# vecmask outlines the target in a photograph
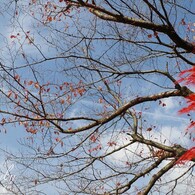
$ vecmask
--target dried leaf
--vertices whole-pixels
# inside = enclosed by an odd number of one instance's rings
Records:
[[[29,80],[28,85],[32,85],[33,83],[33,81],[30,81]]]
[[[18,37],[14,35],[11,35],[10,37],[11,39],[16,38]]]

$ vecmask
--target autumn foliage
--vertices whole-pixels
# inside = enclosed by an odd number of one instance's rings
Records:
[[[195,110],[195,95],[193,87],[195,83],[195,65],[194,61],[195,47],[195,25],[194,18],[193,1],[167,1],[131,0],[127,1],[95,0],[55,0],[45,1],[35,0],[19,1],[7,0],[1,6],[1,20],[6,24],[6,28],[0,35],[2,41],[0,66],[1,72],[1,84],[0,93],[1,97],[0,120],[1,144],[5,141],[5,147],[1,145],[1,162],[5,161],[6,169],[0,169],[1,180],[0,193],[2,187],[15,194],[117,194],[194,194],[194,189],[190,182],[194,181],[193,162],[195,162],[195,138],[192,130],[195,126],[195,121],[192,114]],[[16,164],[13,171],[17,179],[9,186],[3,176],[10,172],[8,164]],[[188,169],[185,173],[175,174],[175,165],[182,165],[191,160]],[[184,99],[184,103],[180,111],[175,111],[177,100]],[[181,192],[182,184],[188,184],[191,188]],[[7,133],[8,141],[3,139],[3,132]],[[185,119],[176,116],[179,114],[187,115]],[[189,143],[188,148],[182,146],[183,142]],[[184,120],[187,121],[187,130],[183,125]]]
[[[186,97],[188,106],[183,108],[179,111],[179,113],[184,114],[185,113],[189,113],[190,111],[194,111],[195,109],[195,94],[192,94]]]
[[[185,70],[181,72],[179,76],[182,77],[177,81],[179,82],[183,82],[187,85],[190,85],[195,84],[195,67],[190,68],[192,69]],[[188,113],[195,110],[195,94],[190,94],[190,95],[186,97],[188,106],[183,108],[178,112],[181,114]]]
[[[192,69],[185,70],[181,72],[179,76],[182,77],[177,81],[179,82],[183,82],[188,85],[190,85],[195,84],[195,67],[190,68]],[[178,112],[181,114],[190,113],[188,112],[195,111],[195,94],[192,94],[186,97],[188,106],[183,108]],[[176,162],[176,164],[184,164],[185,161],[190,161],[195,158],[195,147],[192,147],[192,148],[186,151]],[[188,127],[187,129],[193,128],[195,126],[195,122],[193,121],[191,121],[191,123]]]
[[[176,164],[183,164],[187,161],[190,161],[194,159],[195,157],[195,147],[192,147],[192,148],[186,151],[176,162]]]
[[[195,67],[190,68],[192,69],[185,70],[183,71],[179,74],[180,78],[178,81],[179,82],[185,82],[185,84],[190,85],[191,84],[195,84]]]

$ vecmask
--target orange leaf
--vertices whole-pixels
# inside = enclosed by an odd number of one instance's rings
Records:
[[[19,81],[20,80],[20,76],[19,75],[15,75],[14,78],[15,80]]]
[[[47,21],[51,22],[53,19],[50,15],[48,18],[47,16]]]
[[[39,88],[39,84],[36,82],[35,84],[34,82],[34,86],[37,90]]]
[[[30,133],[35,134],[37,133],[37,130],[32,128],[27,129],[25,130]]]
[[[29,80],[28,85],[32,85],[33,83],[33,81],[30,81]]]
[[[61,104],[64,104],[65,102],[64,98],[63,100],[62,98],[60,101]]]

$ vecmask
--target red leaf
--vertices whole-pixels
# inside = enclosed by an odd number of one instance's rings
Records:
[[[47,21],[51,22],[53,19],[51,16],[48,16],[47,19]]]
[[[192,94],[186,97],[188,99],[187,102],[188,106],[181,109],[179,112],[181,114],[187,113],[191,111],[195,111],[195,94]]]
[[[113,141],[111,142],[106,143],[109,145],[107,146],[113,147],[111,146],[116,146],[117,145],[116,142]]]
[[[195,147],[192,147],[192,148],[188,150],[177,160],[175,164],[184,164],[186,160],[187,161],[190,161],[195,158]]]
[[[195,126],[195,122],[193,121],[190,122],[192,123],[188,126],[187,130],[190,129]]]
[[[15,75],[14,78],[15,80],[20,81],[20,76],[19,75]]]
[[[98,135],[92,135],[90,138],[91,143],[92,142],[96,142],[98,137],[96,136]]]
[[[60,142],[62,140],[58,137],[56,138],[55,139],[56,142]]]
[[[97,151],[102,149],[102,148],[101,144],[98,144],[97,146],[89,150],[88,150],[91,154],[93,151]]]
[[[183,81],[187,84],[195,84],[195,67],[193,67],[190,69],[182,71],[179,75],[179,77],[182,77],[176,82],[183,82]],[[188,75],[186,75],[187,72]]]
[[[193,101],[195,101],[195,94],[192,94],[187,97],[189,100],[188,102]]]

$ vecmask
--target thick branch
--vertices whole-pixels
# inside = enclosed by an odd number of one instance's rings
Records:
[[[129,190],[130,189],[132,184],[140,178],[147,174],[148,173],[149,173],[154,169],[160,165],[160,164],[164,159],[164,157],[160,158],[157,160],[151,165],[142,172],[139,173],[125,185],[124,185],[119,188],[117,189],[119,189],[121,194]]]
[[[179,90],[176,90],[168,91],[153,95],[149,96],[141,97],[139,97],[125,104],[121,107],[119,108],[110,115],[106,117],[100,119],[94,122],[82,127],[72,130],[63,130],[60,126],[59,128],[62,133],[67,133],[69,134],[81,132],[95,127],[107,123],[112,120],[118,116],[119,116],[122,114],[130,108],[141,103],[149,101],[155,101],[159,99],[164,98],[178,96],[187,96],[194,92],[190,91],[187,87],[183,87]]]
[[[148,184],[149,185],[145,188],[144,192],[142,192],[143,195],[147,195],[151,189],[154,185],[157,180],[168,171],[174,166],[175,160],[173,160],[164,167],[156,174],[155,173]]]
[[[116,14],[105,9],[99,6],[97,6],[93,4],[85,3],[82,1],[77,2],[75,1],[68,1],[74,5],[88,8],[91,13],[104,20],[108,21],[112,21],[118,23],[129,24],[134,26],[159,32],[166,34],[175,44],[178,47],[182,48],[187,51],[190,52],[194,53],[195,51],[195,47],[192,43],[188,42],[183,39],[176,33],[175,29],[171,26],[169,22],[168,21],[168,25],[163,25],[157,24],[147,21],[139,19],[128,17],[121,14]],[[164,16],[163,19],[165,19]]]

